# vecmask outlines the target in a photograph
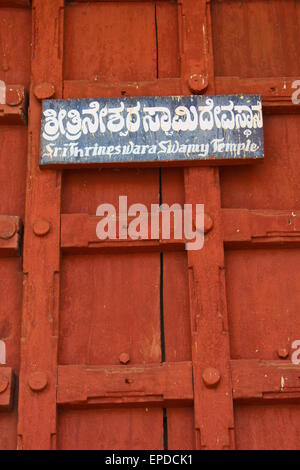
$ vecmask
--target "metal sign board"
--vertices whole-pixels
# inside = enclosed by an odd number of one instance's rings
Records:
[[[208,96],[188,96],[80,99],[66,100],[47,100],[43,102],[41,137],[41,165],[53,165],[67,167],[97,165],[141,164],[150,163],[162,164],[166,162],[181,163],[187,165],[193,162],[211,161],[231,163],[238,161],[260,159],[264,157],[263,144],[262,98],[256,95]]]

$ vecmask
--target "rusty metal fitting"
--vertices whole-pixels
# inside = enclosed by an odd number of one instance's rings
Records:
[[[12,87],[8,86],[6,89],[6,104],[9,106],[16,106],[20,105],[23,101],[25,96],[24,93],[24,88],[22,87]]]
[[[121,353],[119,357],[119,360],[121,364],[126,364],[130,361],[130,357],[129,354],[124,352],[125,353]]]
[[[220,381],[221,377],[220,372],[216,369],[211,367],[204,369],[202,376],[203,381],[206,386],[206,387],[211,388],[216,387]]]
[[[28,384],[31,390],[37,392],[43,391],[47,386],[48,385],[48,381],[47,374],[44,372],[40,371],[36,371],[36,372],[31,373],[28,379]]]
[[[7,389],[9,384],[9,380],[7,376],[3,374],[0,374],[0,394],[6,391]]]
[[[49,222],[43,219],[38,219],[34,222],[33,227],[34,234],[41,237],[46,235],[49,233],[51,226]]]
[[[200,92],[204,90],[208,87],[208,79],[207,75],[205,75],[198,73],[193,73],[189,76],[188,81],[188,85],[190,90],[195,93]]]
[[[277,354],[280,359],[284,359],[288,358],[289,354],[289,352],[287,348],[280,348],[277,350]]]
[[[35,86],[33,91],[35,96],[38,100],[48,99],[53,97],[55,94],[55,85],[51,83],[48,83],[44,82]]]
[[[15,234],[17,230],[16,224],[13,222],[6,222],[4,226],[2,228],[1,225],[3,224],[0,224],[0,238],[6,240],[7,240],[13,237]]]

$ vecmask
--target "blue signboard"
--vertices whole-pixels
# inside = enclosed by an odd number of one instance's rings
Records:
[[[65,100],[43,100],[41,139],[41,165],[61,165],[65,167],[74,165],[134,163],[153,162],[159,163],[174,162],[204,161],[213,159],[228,161],[263,158],[263,126],[261,97],[252,95],[212,96],[191,96],[81,99]]]

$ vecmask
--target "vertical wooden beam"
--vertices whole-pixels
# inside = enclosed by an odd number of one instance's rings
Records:
[[[54,85],[56,99],[62,97],[63,29],[64,0],[33,0],[32,7],[33,20],[32,39],[32,59],[28,139],[28,163],[25,224],[23,297],[19,407],[18,445],[19,449],[54,449],[56,445],[56,387],[59,299],[60,243],[60,218],[61,172],[39,169],[39,160],[41,109],[41,98],[52,97]]]
[[[194,387],[194,402],[195,444],[197,449],[228,449],[234,447],[232,389],[231,385],[229,340],[224,273],[224,253],[222,235],[219,173],[218,168],[185,168],[185,202],[194,204],[201,203],[205,206],[206,235],[203,249],[198,251],[188,251],[190,311],[191,322]],[[181,8],[178,19],[181,23],[181,68],[183,93],[202,93],[207,90],[214,92],[213,79],[213,59],[210,32],[210,20],[209,3],[205,0],[180,0]]]

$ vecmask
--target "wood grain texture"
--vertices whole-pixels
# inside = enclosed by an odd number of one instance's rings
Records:
[[[21,115],[12,95],[10,106],[0,110],[0,166],[0,340],[6,344],[6,364],[0,366],[0,449],[15,449],[18,419],[19,449],[228,449],[299,449],[299,366],[291,364],[292,343],[300,332],[298,274],[300,263],[299,189],[300,107],[291,103],[292,83],[299,78],[299,4],[293,0],[211,1],[174,0],[94,1],[32,0],[32,11],[27,0],[0,0],[0,80],[30,90],[29,128],[7,119],[7,113]],[[41,104],[34,91],[44,89],[45,82],[58,99],[154,95],[262,93],[264,111],[265,163],[231,168],[129,168],[71,170],[62,175],[54,170],[38,170]],[[128,195],[128,205],[139,201],[149,209],[152,203],[203,203],[213,222],[202,251],[185,253],[184,241],[163,243],[161,239],[131,242],[99,242],[96,238],[96,208],[103,202],[118,205],[118,195]],[[21,370],[18,402],[12,399],[12,376],[18,373],[21,343]],[[19,251],[26,202],[23,274]],[[28,139],[28,177],[25,185],[27,135]],[[7,387],[1,373],[9,378]],[[23,279],[23,309],[21,317]]]
[[[5,346],[6,364],[0,365],[0,373],[2,368],[12,369],[14,376],[18,378],[20,363],[20,343],[22,299],[22,260],[19,256],[21,252],[21,222],[24,218],[25,206],[27,135],[27,129],[22,120],[22,125],[9,125],[8,120],[3,115],[0,119],[0,261],[0,335],[1,347]],[[0,80],[5,82],[7,89],[7,101],[17,106],[7,106],[11,114],[15,113],[20,117],[20,100],[15,98],[24,96],[24,87],[28,87],[30,76],[31,9],[13,8],[6,8],[2,0],[0,7]],[[14,397],[8,410],[0,410],[0,449],[13,450],[17,447],[17,392],[14,388]],[[18,93],[10,92],[11,88]],[[2,112],[4,106],[0,105]]]
[[[63,409],[59,410],[58,421],[58,449],[67,450],[91,450],[105,450],[109,449],[118,450],[144,450],[163,449],[163,431],[161,415],[161,410],[158,408],[144,407],[143,408],[115,409],[116,408],[101,409],[93,408],[85,410]]]
[[[299,449],[299,428],[300,416],[298,404],[275,404],[261,405],[259,404],[245,405],[238,403],[235,409],[236,437],[237,449],[242,450],[254,449],[261,450],[295,450]]]
[[[22,222],[20,218],[16,216],[8,216],[0,215],[0,256],[18,256],[20,253],[20,241],[22,226]]]
[[[288,361],[280,360],[274,361],[252,360],[240,359],[242,360],[232,360],[231,365],[233,396],[235,400],[263,400],[267,401],[284,400],[299,400],[300,396],[300,384],[299,373],[300,367]]]
[[[154,5],[152,1],[131,3],[117,2],[100,3],[70,4],[66,6],[65,29],[66,36],[64,60],[64,79],[73,79],[104,80],[108,82],[132,80],[150,80],[156,78],[156,64],[155,19]]]
[[[226,252],[225,260],[227,297],[229,318],[231,354],[232,359],[254,359],[273,360],[278,359],[277,350],[284,348],[290,351],[291,344],[298,336],[300,325],[298,310],[300,295],[297,276],[294,274],[299,270],[300,256],[298,248],[274,248],[270,249],[266,248],[252,249],[230,250]],[[237,292],[244,295],[236,295]]]
[[[217,169],[209,168],[187,168],[184,175],[185,202],[194,204],[201,203],[205,205],[205,210],[213,220],[214,226],[212,230],[206,237],[203,249],[196,251],[188,251],[190,319],[192,343],[192,353],[194,384],[194,411],[195,443],[196,449],[223,449],[234,448],[234,429],[232,395],[229,356],[229,338],[225,289],[223,240],[221,230],[221,208],[219,175]],[[193,23],[184,23],[183,27],[193,31],[194,35],[184,34],[184,42],[183,54],[186,58],[182,62],[182,74],[185,78],[190,72],[193,63],[192,56],[199,57],[199,53],[195,49],[195,43],[199,44],[207,51],[208,45],[211,41],[210,20],[209,10],[205,1],[199,2],[195,16],[195,3],[189,0],[182,1],[183,14]],[[220,384],[213,388],[208,388],[202,379],[202,375],[207,368],[215,368],[221,376]],[[212,70],[212,55],[208,57],[203,53],[200,69],[208,81],[213,81]]]
[[[298,57],[300,44],[298,31],[300,19],[300,4],[292,0],[277,0],[270,2],[263,0],[257,0],[248,2],[229,1],[225,2],[211,1],[215,63],[215,76],[237,76],[247,78],[278,77],[300,76],[300,67]]]
[[[63,0],[56,0],[49,2],[34,0],[33,5],[33,25],[30,103],[27,191],[25,225],[24,260],[24,278],[21,353],[20,393],[19,397],[18,448],[23,449],[53,449],[56,445],[56,382],[59,290],[60,250],[59,240],[60,232],[60,206],[61,176],[54,171],[40,172],[38,165],[41,110],[40,102],[34,96],[33,89],[38,83],[50,81],[55,84],[57,98],[62,97],[62,68]],[[40,391],[30,388],[36,373],[42,374],[46,386]],[[41,219],[51,227],[50,233],[41,237],[34,225]]]
[[[192,368],[190,362],[183,362],[173,363],[169,362],[163,364],[103,367],[91,366],[59,366],[58,373],[58,391],[57,400],[58,404],[79,405],[101,405],[106,407],[131,404],[140,405],[164,405],[189,403],[193,400],[192,377]]]

